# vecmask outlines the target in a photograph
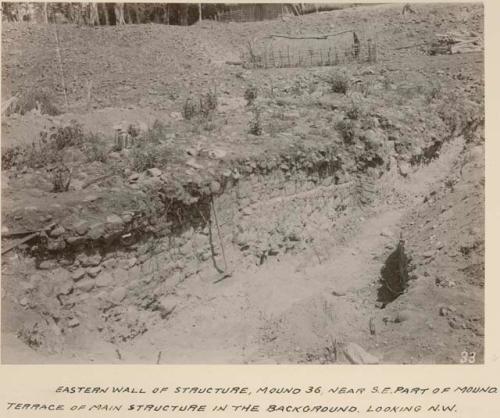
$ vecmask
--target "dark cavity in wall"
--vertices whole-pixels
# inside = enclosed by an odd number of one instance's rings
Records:
[[[409,260],[405,252],[404,240],[400,238],[397,248],[390,254],[381,270],[381,276],[380,280],[381,284],[378,290],[377,301],[380,303],[382,308],[396,299],[404,292],[407,287],[408,281],[408,268]]]

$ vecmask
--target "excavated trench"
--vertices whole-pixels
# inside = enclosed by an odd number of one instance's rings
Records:
[[[186,280],[194,276],[207,278],[212,283],[219,283],[237,272],[258,268],[271,260],[308,253],[322,264],[321,245],[341,244],[344,232],[356,225],[356,219],[350,219],[351,210],[369,206],[378,200],[377,189],[391,168],[381,156],[365,165],[362,156],[355,156],[364,172],[350,173],[343,169],[343,160],[334,150],[320,151],[318,161],[312,164],[308,156],[275,161],[272,166],[252,162],[249,169],[240,176],[227,176],[202,187],[191,185],[184,187],[183,194],[189,189],[189,199],[179,199],[163,186],[149,188],[151,199],[161,203],[160,215],[133,213],[125,222],[88,225],[84,232],[67,230],[70,235],[55,237],[49,230],[26,254],[36,260],[34,269],[22,275],[22,289],[29,289],[23,295],[19,290],[5,305],[7,310],[19,305],[34,312],[39,318],[20,324],[13,320],[13,328],[18,324],[17,337],[34,349],[50,352],[60,352],[83,329],[113,344],[128,343],[163,321],[170,319],[179,306],[178,290]],[[407,286],[409,262],[404,246],[404,240],[400,240],[396,248],[387,259],[382,269],[377,297],[383,308],[403,293]],[[57,245],[64,239],[66,246]]]

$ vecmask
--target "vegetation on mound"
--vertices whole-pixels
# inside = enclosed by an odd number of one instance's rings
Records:
[[[45,114],[53,116],[61,114],[61,112],[56,104],[56,100],[53,94],[46,90],[42,89],[31,89],[23,94],[11,108],[9,113],[18,113],[23,115],[33,110],[38,110],[41,114]]]
[[[40,132],[37,140],[28,145],[21,145],[3,150],[2,153],[2,169],[8,169],[14,167],[28,167],[34,169],[46,167],[63,161],[63,151],[69,148],[74,147],[80,149],[86,157],[88,162],[98,161],[102,162],[106,161],[107,151],[104,140],[99,136],[95,134],[85,134],[81,124],[73,120],[68,125],[55,127]]]
[[[328,75],[325,80],[329,85],[332,92],[337,93],[343,94],[347,94],[350,86],[350,81],[348,75],[344,72],[339,72],[335,70]]]
[[[218,97],[216,88],[212,88],[203,94],[199,95],[197,100],[192,97],[188,97],[184,103],[183,107],[182,112],[184,119],[189,120],[197,116],[200,116],[205,119],[212,115],[217,110],[218,104]]]

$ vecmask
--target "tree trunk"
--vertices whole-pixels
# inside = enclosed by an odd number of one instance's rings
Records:
[[[199,19],[200,23],[202,20],[202,4],[200,3],[198,5]]]
[[[169,5],[167,4],[165,5],[164,6],[164,22],[168,25],[169,25],[170,19],[170,12]]]
[[[116,25],[121,25],[125,24],[124,11],[124,3],[115,3],[114,10],[115,11]]]
[[[49,23],[48,12],[48,4],[49,3],[45,2],[43,4],[43,13],[44,23],[47,24]]]
[[[179,5],[180,9],[180,24],[184,26],[187,26],[188,24],[188,9],[189,5],[183,3]]]
[[[104,24],[108,26],[110,25],[110,20],[109,15],[108,4],[106,3],[100,3],[101,7],[102,13],[104,17]]]
[[[99,19],[98,8],[98,4],[91,1],[89,9],[90,13],[89,20],[89,25],[93,26],[95,25],[99,25]]]

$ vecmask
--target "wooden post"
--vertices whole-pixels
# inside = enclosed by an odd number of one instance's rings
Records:
[[[199,18],[200,23],[202,20],[202,3],[200,3],[198,4]]]
[[[67,92],[64,73],[62,58],[60,51],[59,42],[58,30],[58,26],[56,23],[54,26],[54,32],[56,43],[56,55],[58,60],[60,76],[61,78],[61,82],[63,90],[65,102],[66,110],[68,110],[69,105],[68,103]]]
[[[45,2],[43,4],[44,21],[45,24],[47,24],[49,23],[48,14],[48,4],[49,3]]]

